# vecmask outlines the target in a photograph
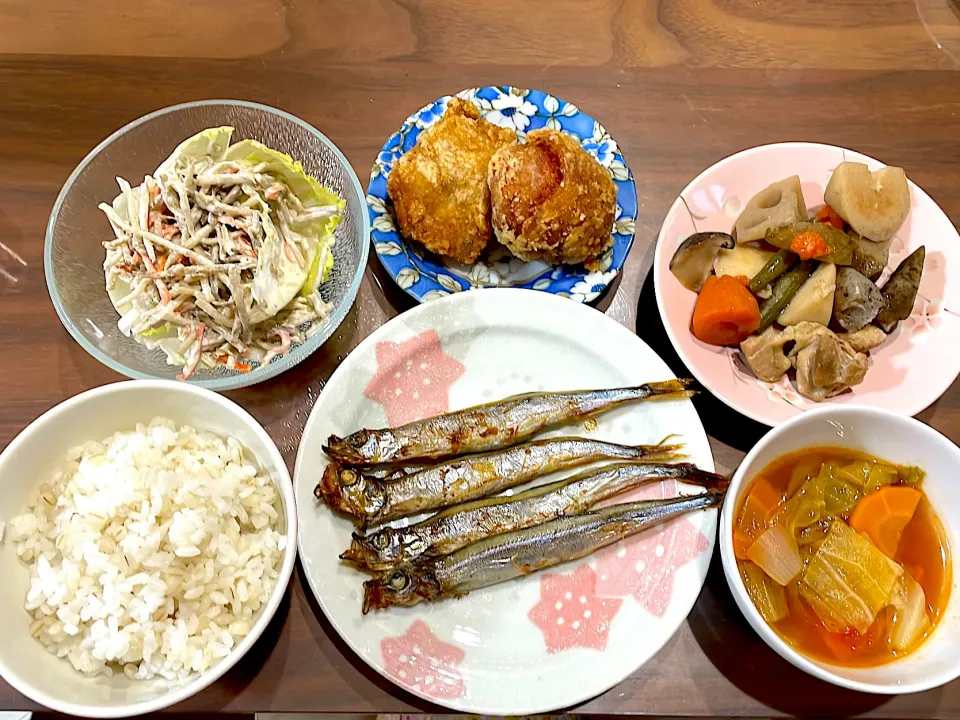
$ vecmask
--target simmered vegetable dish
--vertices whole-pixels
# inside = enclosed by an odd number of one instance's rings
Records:
[[[900,263],[881,288],[877,284],[888,262],[892,238],[910,212],[910,191],[903,169],[888,167],[872,173],[863,163],[843,162],[834,171],[824,193],[826,203],[810,218],[798,175],[779,181],[760,191],[749,201],[735,223],[734,235],[722,232],[698,232],[682,242],[671,260],[670,269],[684,287],[698,294],[691,325],[693,336],[710,345],[740,347],[749,368],[763,382],[778,382],[789,372],[801,394],[817,402],[846,391],[863,381],[868,365],[867,352],[880,345],[913,308],[923,270],[925,249],[922,245]]]
[[[739,572],[751,599],[765,621],[796,650],[819,661],[849,666],[877,666],[913,651],[932,633],[947,604],[952,583],[946,535],[922,489],[923,471],[914,467],[898,466],[847,448],[817,447],[791,453],[772,462],[752,480],[737,515],[733,534]]]

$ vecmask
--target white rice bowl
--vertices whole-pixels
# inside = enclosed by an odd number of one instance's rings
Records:
[[[0,544],[0,613],[4,618],[4,642],[0,644],[0,676],[24,696],[55,711],[90,717],[121,717],[161,710],[194,695],[228,671],[261,636],[284,598],[295,560],[296,512],[288,471],[276,446],[250,414],[222,396],[185,383],[152,380],[117,383],[91,390],[61,403],[28,426],[0,455],[0,522],[6,525]]]
[[[63,470],[33,493],[27,513],[11,519],[9,536],[21,560],[31,565],[31,586],[24,606],[32,616],[31,634],[59,657],[66,657],[77,671],[93,675],[120,670],[133,679],[186,679],[217,664],[250,630],[253,619],[275,587],[287,539],[278,530],[277,494],[270,479],[245,457],[243,447],[233,438],[223,439],[158,417],[150,424],[69,450]]]

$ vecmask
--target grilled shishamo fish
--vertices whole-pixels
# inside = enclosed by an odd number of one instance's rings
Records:
[[[394,480],[398,479],[410,474],[421,471],[427,467],[423,465],[385,465],[383,466],[364,468],[363,471],[364,475],[381,481]]]
[[[689,512],[717,506],[722,502],[725,491],[709,490],[703,494],[667,500],[652,500],[619,504],[584,514],[558,518],[539,525],[486,538],[453,553],[435,558],[422,558],[400,566],[364,583],[363,612],[398,605],[410,606],[420,602],[462,596],[474,590],[494,585],[585,556],[650,527]]]
[[[632,446],[573,437],[540,440],[484,454],[469,456],[421,469],[417,472],[382,480],[369,477],[356,468],[344,468],[335,463],[327,466],[314,494],[336,510],[354,516],[360,525],[374,524],[426,511],[458,504],[497,493],[527,482],[541,475],[561,469],[579,467],[600,460],[629,460],[654,463],[678,459],[679,445]]]
[[[720,475],[701,470],[691,463],[671,465],[650,465],[631,463],[616,463],[531,489],[511,497],[489,498],[450,508],[412,526],[397,528],[387,526],[369,535],[354,533],[351,547],[339,557],[361,569],[376,572],[384,571],[423,555],[432,556],[448,554],[485,537],[533,526],[555,518],[584,512],[599,502],[635,488],[647,482],[671,478],[684,482],[715,488],[724,487],[728,481]]]
[[[684,389],[693,381],[677,379],[626,388],[601,390],[522,394],[491,403],[415,421],[396,428],[358,430],[344,439],[332,434],[324,451],[342,465],[372,465],[384,463],[403,463],[424,459],[433,459],[486,451],[519,443],[546,429],[575,420],[589,418],[630,402],[657,398],[674,399],[689,397],[694,392]]]

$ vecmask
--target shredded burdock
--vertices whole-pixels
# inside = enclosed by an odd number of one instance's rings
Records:
[[[165,352],[169,363],[183,367],[180,379],[188,378],[201,368],[225,367],[242,373],[282,356],[317,330],[333,307],[321,297],[320,287],[332,268],[333,229],[339,221],[344,201],[311,178],[289,157],[248,139],[230,146],[231,127],[208,130],[184,142],[170,158],[136,188],[118,177],[121,192],[111,205],[101,204],[117,238],[104,243],[106,288],[121,317],[118,325],[124,334]]]

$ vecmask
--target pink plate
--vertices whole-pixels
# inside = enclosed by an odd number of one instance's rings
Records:
[[[809,209],[822,206],[824,189],[834,169],[843,161],[860,161],[875,171],[884,164],[865,155],[830,145],[794,142],[760,146],[732,155],[704,171],[684,189],[667,214],[659,235],[654,264],[654,279],[659,312],[672,344],[687,367],[702,384],[732,409],[772,427],[807,409],[830,404],[862,404],[914,416],[938,399],[960,374],[960,356],[956,351],[960,328],[960,283],[948,283],[948,267],[956,274],[960,265],[960,237],[949,218],[923,190],[910,181],[911,211],[892,243],[889,263],[880,284],[907,255],[921,245],[926,245],[926,259],[919,293],[912,315],[900,324],[883,345],[870,352],[870,365],[864,381],[851,392],[817,403],[802,397],[786,377],[778,383],[765,383],[754,377],[738,358],[737,350],[707,345],[694,338],[689,328],[697,295],[685,289],[669,271],[669,261],[682,240],[697,231],[730,231],[742,208],[754,194],[771,183],[798,174]]]

